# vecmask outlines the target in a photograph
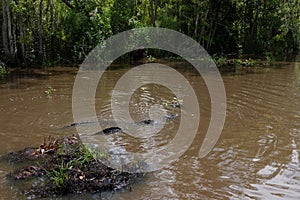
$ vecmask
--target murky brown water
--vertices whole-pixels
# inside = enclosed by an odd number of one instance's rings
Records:
[[[300,63],[282,63],[280,67],[259,70],[255,73],[240,74],[242,73],[223,74],[223,78],[227,95],[227,113],[226,122],[221,136],[212,152],[205,158],[199,159],[197,155],[210,119],[210,99],[205,85],[200,77],[180,63],[168,63],[180,69],[182,73],[200,95],[200,106],[201,116],[199,132],[189,150],[176,162],[160,171],[147,174],[145,178],[133,185],[132,192],[126,191],[106,195],[107,198],[118,199],[283,199],[300,199]],[[74,132],[75,128],[61,128],[73,122],[72,111],[72,89],[77,70],[73,68],[54,68],[49,71],[51,76],[18,76],[5,83],[0,84],[0,137],[0,154],[3,155],[11,151],[20,150],[29,146],[38,146],[46,135],[67,135]],[[137,121],[147,118],[147,109],[151,104],[173,99],[174,95],[166,88],[155,85],[146,85],[135,92],[132,98],[131,109],[133,113],[133,118]],[[96,111],[105,126],[112,125],[112,115],[110,105],[110,93],[116,82],[129,68],[119,68],[107,72],[98,87],[96,98]],[[167,123],[162,133],[149,140],[133,141],[124,136],[120,141],[116,135],[112,140],[117,143],[121,141],[127,150],[138,151],[143,151],[167,144],[174,135],[178,127],[179,119]],[[13,183],[9,182],[4,176],[16,167],[8,164],[0,163],[0,199],[17,199],[24,198]],[[49,95],[44,94],[48,86],[53,87],[56,91]],[[167,113],[178,113],[177,109],[169,108]],[[82,196],[82,199],[90,199],[94,196]]]

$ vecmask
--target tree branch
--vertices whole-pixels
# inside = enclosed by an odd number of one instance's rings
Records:
[[[67,0],[62,0],[69,8],[74,9],[74,6]]]

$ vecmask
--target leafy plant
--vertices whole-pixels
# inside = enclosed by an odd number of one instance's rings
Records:
[[[9,74],[9,72],[6,68],[4,64],[0,62],[0,75],[3,76],[7,74]]]
[[[265,55],[266,61],[266,65],[272,65],[274,62],[274,58],[272,53],[270,52],[266,52]]]
[[[94,159],[94,157],[93,152],[88,149],[84,146],[82,148],[82,155],[77,159],[73,161],[70,162],[72,163],[76,163],[81,165],[89,163],[93,161]]]
[[[212,58],[215,63],[218,67],[221,66],[228,64],[227,63],[227,59],[225,57],[217,55],[218,54],[214,54]]]
[[[170,101],[168,100],[164,100],[163,105],[169,107],[176,108],[180,108],[183,103],[183,100],[181,99],[179,99],[175,97]]]
[[[47,90],[43,91],[45,92],[45,94],[49,95],[54,94],[52,93],[56,91],[56,90],[50,86],[49,87],[48,85]]]
[[[50,180],[54,181],[56,188],[57,192],[62,192],[67,190],[68,185],[67,183],[69,179],[68,170],[72,168],[73,167],[70,167],[62,161],[60,165],[57,166],[57,169],[53,169],[50,171],[46,171],[46,172],[50,178]]]
[[[150,63],[155,61],[157,59],[151,55],[149,55],[148,57],[147,55],[148,61],[149,63],[150,61]]]
[[[60,157],[63,155],[63,146],[64,145],[60,144],[57,149],[57,156]]]

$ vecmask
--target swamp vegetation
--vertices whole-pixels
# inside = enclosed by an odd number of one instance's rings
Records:
[[[27,167],[20,168],[7,176],[12,181],[20,181],[26,184],[26,179],[30,182],[23,191],[27,197],[42,198],[57,195],[67,194],[98,193],[101,197],[101,192],[106,191],[114,191],[122,189],[126,189],[130,190],[130,185],[136,178],[144,176],[143,174],[123,172],[121,169],[113,169],[106,166],[96,159],[97,156],[83,146],[77,136],[72,136],[60,138],[54,138],[50,136],[37,148],[29,148],[16,152],[11,152],[5,156],[1,157],[1,161],[12,163],[16,163],[20,162]]]
[[[179,0],[105,0],[101,1],[95,0],[86,1],[76,0],[1,0],[0,22],[2,29],[0,48],[0,60],[8,66],[17,67],[51,66],[61,64],[80,64],[91,50],[102,41],[113,35],[132,28],[153,26],[173,29],[191,37],[204,47],[210,54],[216,57],[233,58],[260,58],[270,61],[276,58],[286,59],[299,51],[300,5],[299,0],[289,0],[285,1],[279,0],[262,1],[258,0],[191,0],[187,1]],[[165,57],[169,55],[159,51],[146,50],[147,57],[152,60],[156,57]]]

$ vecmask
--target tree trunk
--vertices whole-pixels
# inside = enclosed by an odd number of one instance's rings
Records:
[[[157,16],[157,0],[150,0],[150,7],[151,23],[153,27],[155,27],[155,23]]]
[[[23,41],[24,39],[24,32],[23,25],[23,21],[21,16],[18,17],[18,22],[19,26],[20,36],[22,39]],[[25,54],[26,54],[25,50],[25,46],[24,42],[21,42],[21,57],[23,62],[25,59]]]
[[[74,9],[74,6],[67,0],[62,0],[69,8]]]
[[[197,35],[198,24],[199,20],[200,14],[198,10],[198,6],[196,6],[196,15],[194,29],[194,37],[198,36]]]
[[[16,43],[15,27],[13,27],[11,17],[10,8],[9,4],[6,0],[2,0],[3,21],[2,30],[3,40],[3,44],[5,55],[8,60],[9,63],[13,64],[15,63]]]
[[[42,65],[43,61],[43,17],[42,19],[43,15],[43,0],[40,0],[39,9],[39,54],[40,62]]]
[[[209,51],[211,47],[211,45],[213,41],[214,36],[217,29],[217,24],[215,21],[213,31],[210,35],[210,37],[207,50]]]
[[[5,0],[2,0],[2,11],[3,17],[2,32],[3,44],[4,50],[6,57],[8,57],[10,53],[9,49],[8,36],[8,27],[7,12],[6,13],[7,8],[5,7],[7,7],[6,2]]]
[[[12,27],[11,18],[10,9],[9,5],[6,6],[7,20],[7,24],[8,36],[9,50],[11,59],[13,59],[13,55],[14,49],[13,49],[14,47],[13,42]]]
[[[50,27],[49,29],[52,34],[50,36],[50,45],[48,41],[48,47],[46,48],[50,49],[50,53],[49,57],[51,60],[55,59],[54,52],[55,52],[54,47],[54,39],[53,35],[54,31],[54,9],[53,0],[48,0],[49,5],[50,9]],[[47,54],[46,56],[48,56]]]
[[[209,9],[206,9],[206,11],[202,19],[200,20],[202,21],[201,25],[201,29],[199,37],[199,41],[202,46],[204,47],[204,36],[205,28],[205,24],[207,20],[208,12],[209,14]]]

